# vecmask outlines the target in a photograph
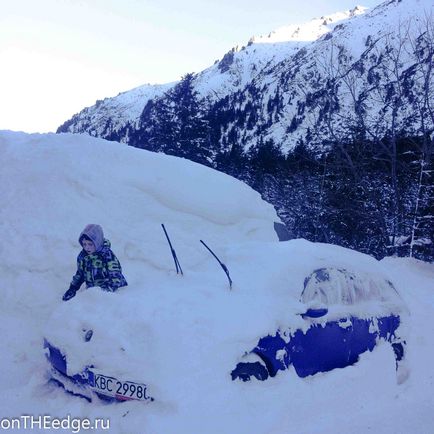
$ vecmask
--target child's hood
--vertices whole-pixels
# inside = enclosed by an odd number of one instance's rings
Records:
[[[79,243],[82,236],[85,235],[94,243],[97,252],[101,251],[104,246],[104,235],[103,230],[101,226],[96,224],[88,224],[81,233],[79,237]]]

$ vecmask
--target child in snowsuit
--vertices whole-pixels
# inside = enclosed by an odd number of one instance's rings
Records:
[[[69,288],[63,296],[63,300],[66,301],[72,298],[80,288],[84,281],[87,287],[91,287],[98,286],[107,291],[114,292],[120,287],[127,286],[127,282],[122,273],[121,266],[118,259],[112,251],[110,241],[104,238],[102,227],[95,224],[89,224],[84,228],[79,237],[79,242],[83,248],[77,258],[77,271],[73,277]]]

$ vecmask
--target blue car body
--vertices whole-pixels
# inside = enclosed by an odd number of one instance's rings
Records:
[[[84,398],[91,401],[91,393],[87,388],[89,385],[89,378],[88,371],[86,368],[83,372],[72,375],[68,375],[67,368],[67,361],[65,356],[59,349],[52,345],[44,338],[44,347],[47,359],[51,366],[50,375],[50,379],[70,393]]]
[[[275,376],[279,370],[284,370],[292,364],[298,376],[303,377],[321,372],[325,372],[337,368],[341,368],[354,364],[362,353],[373,350],[378,340],[382,339],[395,345],[398,359],[401,360],[403,351],[399,351],[399,343],[392,343],[395,338],[395,333],[400,323],[399,317],[391,315],[392,316],[376,319],[361,319],[353,317],[336,321],[328,322],[324,325],[316,324],[312,325],[305,334],[301,329],[295,332],[288,342],[278,332],[273,336],[269,335],[260,339],[253,351],[263,360],[267,367],[270,376]],[[348,320],[352,324],[348,326]]]
[[[51,381],[64,388],[67,392],[85,399],[91,401],[95,396],[102,400],[110,402],[121,402],[126,400],[136,398],[128,398],[120,394],[113,393],[115,389],[104,384],[102,388],[100,383],[98,391],[94,391],[98,381],[98,375],[94,371],[94,366],[87,366],[80,372],[73,375],[68,374],[67,365],[67,358],[58,348],[51,344],[45,339],[44,344],[47,359],[51,366]],[[153,401],[154,399],[147,394],[146,386],[144,388],[143,393],[139,399],[143,401]],[[104,383],[107,378],[111,381],[116,382],[115,378],[104,377]]]
[[[260,338],[258,344],[247,355],[256,355],[253,361],[241,361],[231,373],[232,379],[247,381],[254,377],[259,380],[265,380],[292,365],[299,378],[352,365],[358,361],[360,354],[374,349],[379,340],[389,342],[392,346],[396,362],[396,370],[404,357],[405,342],[401,337],[398,330],[401,324],[400,315],[392,313],[386,316],[368,317],[344,316],[338,319],[327,320],[328,311],[327,302],[333,300],[336,307],[338,297],[347,306],[357,302],[357,298],[365,295],[360,285],[354,284],[357,280],[354,275],[346,270],[319,269],[314,271],[305,281],[301,301],[321,301],[322,308],[309,308],[301,316],[310,323],[307,329],[279,330],[274,334]],[[397,293],[389,281],[385,285],[390,294]],[[339,280],[340,297],[336,296],[336,284],[332,280]],[[352,291],[342,291],[342,282]]]

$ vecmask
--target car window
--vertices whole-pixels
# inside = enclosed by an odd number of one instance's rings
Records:
[[[347,305],[351,305],[371,300],[375,300],[383,302],[394,300],[398,297],[397,293],[391,282],[385,279],[372,277],[366,273],[356,273],[345,269],[331,268],[322,268],[313,271],[304,281],[304,289],[301,296],[301,302],[308,304],[314,304],[324,306],[340,304]]]

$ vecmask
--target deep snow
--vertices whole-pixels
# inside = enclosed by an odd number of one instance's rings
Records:
[[[23,414],[84,417],[110,417],[112,433],[222,433],[432,433],[434,400],[433,385],[434,326],[432,321],[434,306],[434,265],[410,259],[388,258],[380,262],[365,255],[338,247],[299,240],[279,243],[272,227],[277,218],[273,208],[261,200],[257,193],[233,178],[183,159],[143,151],[83,135],[28,135],[20,133],[0,132],[0,195],[3,205],[0,212],[1,324],[0,417],[17,417]],[[397,385],[394,358],[389,345],[381,343],[372,353],[364,353],[356,365],[300,380],[292,368],[265,382],[231,382],[229,374],[243,353],[255,345],[258,338],[281,327],[304,326],[299,314],[305,308],[299,300],[305,277],[315,268],[336,266],[352,270],[367,280],[389,279],[397,289],[409,311],[406,320],[409,377],[403,384]],[[47,365],[42,346],[43,336],[65,341],[71,356],[94,357],[75,336],[85,327],[95,328],[95,345],[100,345],[99,359],[121,372],[123,362],[147,384],[156,401],[150,404],[135,402],[111,405],[74,398],[46,382]],[[86,223],[101,223],[122,266],[130,285],[114,294],[103,293],[96,288],[82,291],[67,304],[60,300],[75,270],[75,258],[79,251],[78,235]],[[234,284],[232,292],[220,267],[198,241],[203,238],[229,267]],[[185,273],[183,277],[177,275],[160,223],[165,223]],[[126,344],[122,356],[116,349],[103,344],[108,339]],[[360,315],[383,306],[369,304],[357,307]],[[111,352],[109,361],[104,357],[104,351]]]

